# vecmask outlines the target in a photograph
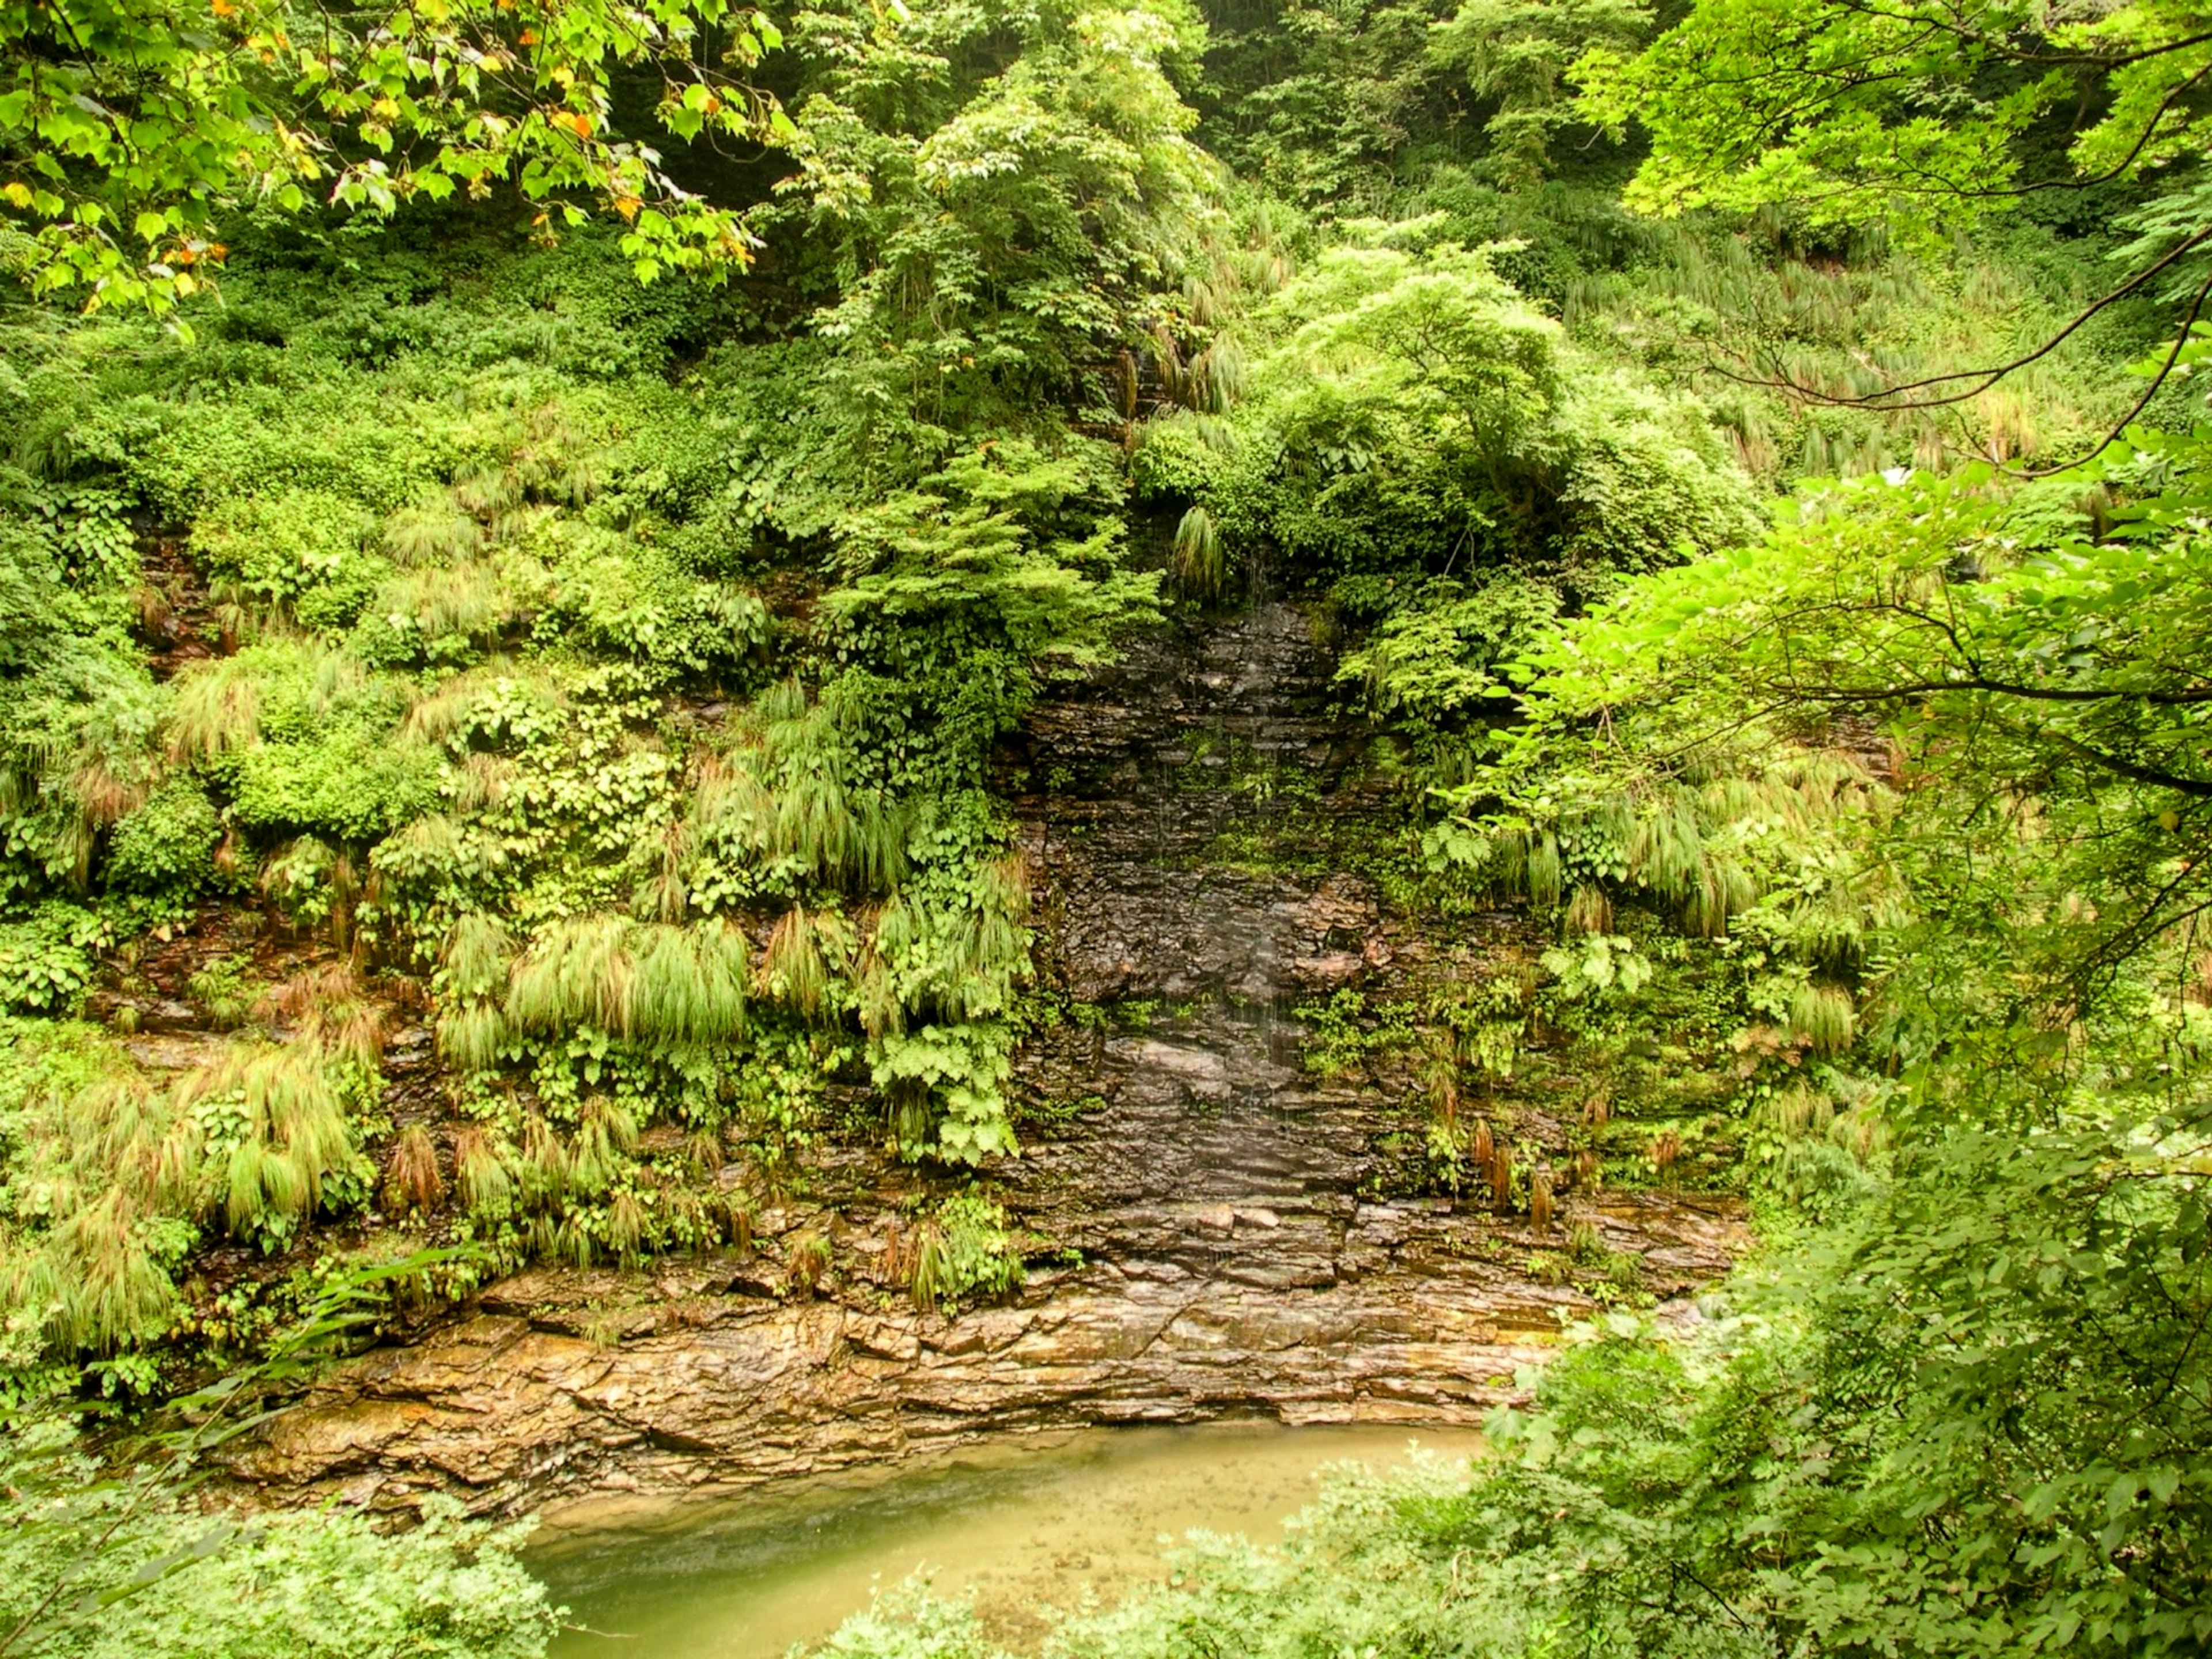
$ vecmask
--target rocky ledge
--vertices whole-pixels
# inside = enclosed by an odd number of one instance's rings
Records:
[[[913,1310],[900,1290],[901,1231],[926,1182],[871,1147],[849,1145],[815,1160],[805,1191],[763,1213],[753,1253],[665,1261],[649,1273],[533,1271],[498,1284],[410,1346],[372,1352],[339,1369],[241,1458],[237,1471],[275,1498],[405,1508],[430,1490],[459,1492],[480,1513],[511,1512],[554,1497],[759,1482],[947,1448],[990,1435],[1259,1413],[1293,1422],[1475,1425],[1601,1286],[1589,1272],[1562,1272],[1566,1239],[1663,1304],[1723,1273],[1746,1239],[1730,1202],[1562,1182],[1550,1224],[1423,1190],[1425,1114],[1401,1054],[1316,1072],[1304,1050],[1315,1000],[1356,990],[1363,1004],[1413,1006],[1443,980],[1517,971],[1534,945],[1508,912],[1442,923],[1386,902],[1391,795],[1361,726],[1335,705],[1330,658],[1302,611],[1263,603],[1228,625],[1161,633],[1121,665],[1042,708],[1009,756],[1006,777],[1039,897],[1039,972],[1065,1016],[1036,1030],[1018,1062],[1029,1152],[986,1176],[1030,1243],[1030,1273],[1015,1301],[949,1317]],[[1524,1147],[1560,1148],[1583,1093],[1537,1046],[1509,1087],[1480,1105]],[[787,1240],[827,1237],[834,1270],[817,1285],[794,1270]]]

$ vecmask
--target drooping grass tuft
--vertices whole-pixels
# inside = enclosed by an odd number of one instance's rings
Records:
[[[1565,913],[1565,925],[1570,932],[1583,934],[1608,933],[1612,931],[1613,911],[1611,901],[1602,888],[1595,883],[1586,882],[1578,885]]]
[[[1750,908],[1757,900],[1757,886],[1748,873],[1731,858],[1707,858],[1683,908],[1684,924],[1692,932],[1708,939],[1725,937],[1730,920]]]
[[[64,1351],[111,1352],[125,1339],[157,1336],[170,1325],[179,1306],[176,1288],[150,1249],[131,1196],[116,1190],[58,1224],[27,1276],[36,1282],[7,1284],[10,1307],[45,1310],[48,1340]]]
[[[1487,1171],[1492,1205],[1503,1212],[1510,1203],[1515,1160],[1510,1147],[1502,1143],[1494,1144],[1488,1163]]]
[[[606,1243],[617,1260],[626,1265],[635,1265],[647,1242],[651,1229],[646,1209],[635,1192],[626,1188],[617,1193],[609,1206],[606,1224]]]
[[[472,1215],[489,1221],[504,1218],[513,1212],[515,1194],[514,1183],[499,1145],[489,1133],[476,1127],[462,1130],[453,1143],[457,1192],[463,1206]]]
[[[629,1035],[678,1042],[708,1043],[730,1040],[744,1030],[748,955],[744,933],[732,922],[716,918],[688,928],[662,922],[633,928],[635,965],[629,1009]]]
[[[1705,837],[1692,805],[1678,795],[1662,809],[1640,817],[1629,842],[1628,861],[1631,876],[1666,902],[1679,905],[1687,901],[1699,881],[1705,858]]]
[[[436,1033],[437,1051],[443,1064],[459,1072],[483,1072],[496,1068],[512,1037],[507,1023],[499,1006],[483,1000],[471,1000],[446,1009],[439,1017]]]
[[[318,1042],[298,1041],[278,1047],[251,1042],[234,1043],[222,1057],[181,1079],[173,1095],[179,1111],[191,1112],[203,1106],[240,1125],[240,1138],[227,1164],[225,1219],[234,1236],[248,1236],[269,1222],[289,1223],[302,1219],[319,1204],[325,1176],[350,1166],[356,1152],[353,1132],[330,1077],[335,1057]]]
[[[957,1290],[951,1256],[943,1230],[934,1222],[921,1223],[911,1248],[911,1266],[908,1275],[910,1297],[916,1311],[934,1311]]]
[[[533,1115],[525,1121],[519,1158],[515,1167],[516,1182],[524,1208],[536,1213],[556,1208],[567,1196],[570,1187],[571,1170],[569,1156],[557,1134],[544,1118]],[[545,1254],[545,1247],[539,1247],[536,1253]]]
[[[494,568],[484,562],[466,562],[410,570],[385,583],[375,596],[374,614],[388,619],[401,619],[425,645],[459,640],[481,647],[493,645],[521,613],[518,601],[508,593]]]
[[[728,1160],[721,1137],[714,1130],[703,1127],[694,1130],[684,1140],[682,1150],[682,1161],[685,1170],[696,1179],[710,1179],[717,1176]]]
[[[1826,1133],[1835,1118],[1834,1103],[1828,1095],[1800,1081],[1773,1091],[1760,1102],[1755,1111],[1755,1121],[1784,1139],[1796,1139]]]
[[[750,1255],[753,1249],[757,1206],[750,1194],[739,1187],[720,1193],[713,1206],[713,1214],[720,1234],[740,1255]]]
[[[586,1131],[599,1133],[611,1150],[625,1156],[636,1151],[639,1132],[635,1115],[623,1103],[605,1096],[594,1097],[586,1103],[582,1115]]]
[[[821,767],[802,771],[775,799],[773,826],[767,849],[771,856],[791,859],[811,880],[855,894],[888,891],[906,874],[908,821],[905,811],[876,791],[848,792],[830,768]]]
[[[1556,837],[1547,830],[1527,842],[1522,878],[1529,901],[1547,910],[1559,903],[1562,892],[1564,872]]]
[[[787,1279],[793,1291],[811,1296],[817,1291],[830,1265],[832,1253],[830,1241],[820,1233],[809,1230],[793,1235],[787,1248],[786,1263]]]
[[[383,1191],[387,1206],[395,1212],[432,1211],[443,1202],[447,1188],[439,1168],[434,1142],[425,1127],[417,1123],[402,1129],[396,1138],[386,1168]]]
[[[440,957],[447,985],[458,995],[477,997],[494,995],[506,981],[513,947],[504,926],[495,918],[478,911],[460,915],[448,932]]]
[[[234,1147],[228,1164],[226,1189],[226,1223],[234,1237],[247,1237],[269,1218],[289,1219],[304,1215],[312,1206],[311,1184],[302,1160],[264,1141],[248,1139]]]
[[[262,994],[256,1010],[257,1017],[272,1024],[295,1024],[308,1019],[323,1008],[358,1000],[361,989],[359,976],[349,959],[339,958],[300,969],[269,987]]]
[[[428,491],[387,518],[383,529],[384,547],[392,558],[403,566],[426,568],[449,566],[471,562],[483,550],[484,538],[481,526],[449,491]]]
[[[1791,1037],[1822,1054],[1836,1054],[1850,1047],[1856,1031],[1855,1006],[1848,993],[1831,986],[1808,984],[1800,988],[1792,1000],[1789,1016]]]
[[[795,904],[781,917],[772,930],[756,975],[756,988],[802,1015],[810,1018],[820,1014],[830,986],[830,968],[818,941],[815,924],[803,906]]]
[[[1177,525],[1171,548],[1171,565],[1176,585],[1186,595],[1206,601],[1218,599],[1225,585],[1228,569],[1226,549],[1212,515],[1204,505],[1194,505],[1186,512]]]
[[[520,1030],[538,1033],[561,1033],[587,1025],[611,1033],[627,1032],[631,1022],[634,967],[628,948],[631,924],[618,915],[599,915],[556,923],[541,933],[513,966],[506,1006],[507,1018]]]
[[[173,763],[182,765],[201,763],[252,747],[259,743],[261,705],[258,665],[242,657],[227,657],[188,665],[177,677],[167,728],[167,750]]]

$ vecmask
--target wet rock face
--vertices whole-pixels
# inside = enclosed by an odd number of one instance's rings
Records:
[[[1024,844],[1057,909],[1042,964],[1079,1001],[1210,997],[1263,1006],[1358,978],[1380,938],[1382,903],[1371,881],[1328,864],[1330,841],[1370,828],[1392,808],[1392,792],[1365,768],[1370,732],[1339,711],[1332,654],[1315,642],[1309,617],[1294,605],[1265,602],[1226,626],[1148,636],[1121,665],[1036,711],[1016,746]],[[1287,837],[1312,866],[1303,878],[1253,859]]]
[[[805,1203],[764,1218],[762,1256],[669,1261],[650,1274],[534,1270],[499,1285],[422,1343],[368,1355],[325,1382],[309,1407],[281,1419],[240,1468],[276,1495],[403,1506],[427,1489],[459,1490],[482,1510],[515,1510],[553,1494],[765,1480],[1027,1430],[1262,1412],[1291,1421],[1472,1425],[1502,1399],[1586,1295],[1529,1279],[1529,1258],[1578,1219],[1610,1250],[1639,1255],[1646,1289],[1674,1297],[1723,1272],[1742,1237],[1729,1208],[1632,1194],[1569,1193],[1551,1230],[1419,1190],[1405,1173],[1425,1117],[1402,1070],[1323,1079],[1302,1064],[1298,1006],[1352,988],[1376,1000],[1416,998],[1443,975],[1525,947],[1508,914],[1448,926],[1395,912],[1376,877],[1395,808],[1362,726],[1336,707],[1330,658],[1298,608],[1274,602],[1218,627],[1161,630],[1118,665],[1041,706],[1007,754],[1006,777],[1039,896],[1039,975],[1063,1005],[1020,1056],[1026,1154],[988,1172],[993,1188],[1036,1245],[1019,1299],[950,1319],[912,1310],[889,1274],[845,1266],[818,1300],[782,1300],[774,1235],[801,1226],[830,1232],[840,1264],[890,1261],[915,1176],[865,1148],[833,1154]],[[1534,1073],[1516,1105],[1519,1134],[1557,1145],[1559,1081]]]

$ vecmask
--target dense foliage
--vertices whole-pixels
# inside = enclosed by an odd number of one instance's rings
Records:
[[[1768,1244],[1689,1329],[1612,1318],[1553,1367],[1473,1482],[1345,1487],[1284,1553],[1207,1547],[1172,1594],[1070,1625],[1067,1653],[2185,1653],[2209,1646],[2206,1150],[2209,449],[2192,391],[2207,266],[2200,18],[2157,0],[2097,9],[1504,0],[845,3],[774,19],[714,0],[456,0],[386,6],[0,4],[0,1286],[9,1401],[149,1401],[283,1329],[345,1255],[463,1246],[405,1275],[418,1300],[538,1257],[583,1264],[748,1242],[761,1192],[803,1179],[826,1140],[873,1141],[963,1187],[1018,1147],[1008,1082],[1031,1006],[1030,894],[993,761],[1035,699],[1160,618],[1290,588],[1340,648],[1340,685],[1391,741],[1408,902],[1458,916],[1505,898],[1552,930],[1531,970],[1420,1012],[1439,1181],[1495,1165],[1453,1102],[1506,1068],[1531,1018],[1573,1040],[1595,1088],[1674,1091],[1692,1110],[1583,1148],[1752,1190]],[[190,1522],[173,1465],[97,1482],[75,1428],[24,1410],[9,1421],[10,1583],[21,1652],[535,1653],[549,1620],[500,1541],[440,1516],[398,1542],[342,1520],[271,1523],[147,1565]],[[949,1312],[1019,1285],[1022,1246],[988,1187],[940,1190],[906,1251],[914,1304]],[[965,1616],[922,1602],[846,1632],[847,1653],[987,1650]],[[1379,1038],[1342,1000],[1308,1010],[1316,1068]],[[208,1615],[188,1626],[127,1590],[146,1571]],[[393,1028],[419,1017],[435,1038],[400,1087]],[[794,1294],[835,1268],[814,1236],[785,1264]],[[1723,1067],[1662,1042],[1690,1024]]]

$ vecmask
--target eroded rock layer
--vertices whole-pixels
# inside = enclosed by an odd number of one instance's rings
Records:
[[[1413,1003],[1447,978],[1510,970],[1529,949],[1509,913],[1426,923],[1392,905],[1393,795],[1361,726],[1340,711],[1311,617],[1291,605],[1261,602],[1227,625],[1161,632],[1120,665],[1042,705],[1009,753],[1006,778],[1039,898],[1039,971],[1055,1008],[1020,1056],[1026,1153],[987,1177],[1030,1241],[1030,1273],[1016,1300],[950,1316],[913,1310],[898,1291],[902,1230],[926,1179],[865,1145],[835,1150],[801,1190],[763,1213],[752,1253],[665,1262],[649,1273],[535,1271],[506,1280],[415,1345],[374,1352],[341,1370],[249,1455],[243,1471],[280,1493],[402,1506],[428,1489],[459,1491],[481,1510],[513,1510],[552,1495],[759,1481],[898,1456],[1010,1431],[1257,1413],[1297,1421],[1470,1424],[1516,1389],[1516,1375],[1589,1298],[1569,1277],[1536,1283],[1529,1262],[1579,1220],[1584,1253],[1639,1258],[1642,1289],[1672,1298],[1721,1273],[1742,1240],[1729,1205],[1570,1187],[1550,1226],[1437,1191],[1421,1161],[1425,1112],[1401,1056],[1376,1054],[1317,1072],[1298,1010],[1352,990],[1365,1006]],[[1526,1144],[1556,1146],[1581,1098],[1538,1051],[1487,1106]],[[811,1294],[788,1272],[783,1243],[805,1231],[830,1237],[833,1273]]]

